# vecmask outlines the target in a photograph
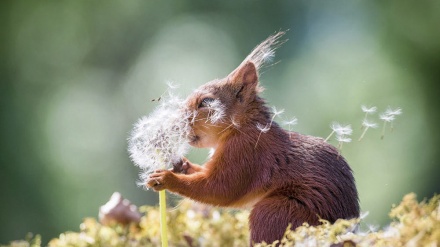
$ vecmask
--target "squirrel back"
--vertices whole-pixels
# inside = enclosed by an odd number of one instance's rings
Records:
[[[251,244],[265,241],[269,243],[281,238],[290,223],[293,229],[306,222],[312,225],[319,224],[320,218],[333,222],[340,218],[350,219],[359,216],[358,196],[352,171],[337,149],[322,139],[284,130],[273,120],[273,114],[259,95],[262,89],[259,85],[258,72],[265,60],[273,56],[275,46],[281,43],[278,39],[285,33],[281,32],[270,37],[256,48],[237,68],[224,79],[215,80],[203,85],[186,99],[186,109],[192,113],[190,120],[191,132],[189,136],[190,144],[196,147],[214,149],[213,154],[203,166],[195,165],[185,158],[171,171],[165,170],[157,171],[150,175],[149,186],[156,190],[166,189],[170,191],[203,203],[226,207],[248,207],[252,209],[249,220],[251,235]]]

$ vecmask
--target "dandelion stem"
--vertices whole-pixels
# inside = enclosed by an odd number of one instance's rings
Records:
[[[161,239],[161,246],[164,247],[168,247],[168,231],[167,226],[166,205],[166,195],[165,190],[161,190],[159,193],[159,203],[160,219]],[[159,158],[159,162],[163,164],[163,168],[166,169],[166,166],[159,149],[155,150]]]
[[[166,212],[166,195],[165,190],[163,190],[159,192],[159,199],[160,215],[160,219],[161,237],[161,241],[162,247],[168,247],[168,236]]]

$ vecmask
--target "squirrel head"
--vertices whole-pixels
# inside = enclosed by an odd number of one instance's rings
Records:
[[[203,85],[194,91],[186,100],[186,107],[190,113],[190,120],[191,132],[189,136],[190,144],[196,147],[203,148],[216,148],[220,142],[222,144],[229,134],[252,123],[255,128],[255,118],[268,117],[263,101],[258,95],[263,89],[259,84],[259,71],[263,64],[272,58],[275,50],[281,43],[279,39],[285,32],[279,32],[264,41],[254,49],[250,55],[233,71],[225,78],[211,81]]]

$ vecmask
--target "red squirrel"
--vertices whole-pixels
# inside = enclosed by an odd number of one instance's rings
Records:
[[[251,208],[249,219],[250,235],[250,244],[265,242],[270,243],[281,238],[290,223],[293,230],[305,222],[311,225],[318,225],[320,218],[333,222],[340,218],[347,219],[359,217],[358,195],[351,168],[335,147],[327,143],[323,139],[284,130],[272,118],[273,114],[259,94],[262,90],[259,84],[259,70],[267,57],[272,56],[274,51],[280,43],[279,39],[285,32],[279,32],[266,40],[254,49],[252,53],[232,72],[226,78],[214,80],[203,85],[186,99],[186,108],[196,113],[191,121],[191,132],[188,138],[192,146],[199,148],[210,148],[214,150],[208,161],[202,166],[194,164],[185,158],[171,170],[157,170],[149,176],[147,186],[157,191],[166,190],[202,203],[223,207],[240,208]],[[220,103],[222,112],[216,121],[211,121],[212,102]],[[263,132],[257,125],[268,127]]]

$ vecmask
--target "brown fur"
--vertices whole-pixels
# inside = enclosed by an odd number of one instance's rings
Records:
[[[204,166],[196,165],[184,158],[181,164],[177,164],[174,170],[160,170],[150,175],[148,186],[156,190],[167,190],[203,203],[225,207],[252,207],[249,221],[251,236],[251,244],[264,241],[270,243],[281,238],[290,223],[293,229],[306,222],[312,225],[319,224],[319,217],[333,222],[339,218],[347,219],[359,216],[358,196],[351,169],[336,148],[326,143],[323,139],[285,131],[274,122],[265,134],[255,127],[257,123],[265,125],[271,122],[272,114],[266,106],[264,100],[257,95],[260,90],[258,83],[258,71],[252,60],[243,63],[226,78],[207,83],[187,98],[187,109],[198,113],[192,123],[191,144],[197,147],[208,147],[216,149],[214,153]],[[208,122],[209,110],[204,107],[199,107],[202,100],[207,97],[220,100],[225,107],[225,116],[221,122],[213,124]]]

